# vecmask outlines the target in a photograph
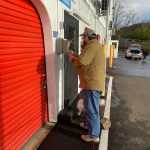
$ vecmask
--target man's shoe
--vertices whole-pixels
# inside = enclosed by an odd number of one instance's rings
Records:
[[[99,143],[100,140],[99,137],[92,137],[89,135],[81,135],[81,139],[86,142],[90,142]]]

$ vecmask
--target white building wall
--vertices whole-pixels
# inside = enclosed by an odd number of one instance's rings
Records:
[[[76,0],[74,3],[74,5],[71,11],[73,15],[74,13],[78,14],[81,18],[80,20],[79,18],[79,23],[81,23],[82,29],[83,29],[82,31],[83,33],[84,27],[88,27],[87,26],[91,28],[96,31],[96,33],[101,35],[104,39],[106,30],[105,26],[106,28],[106,22],[104,18],[104,17],[97,18],[95,9],[94,8],[90,2],[86,0]],[[84,22],[85,24],[83,28],[83,24],[81,22]]]
[[[100,34],[101,38],[101,42],[104,42],[104,39],[106,35],[106,19],[107,18],[103,17],[98,18],[95,13],[96,13],[94,8],[92,4],[91,4],[89,0],[73,0],[72,4],[71,9],[67,8],[60,0],[37,0],[43,4],[46,10],[51,22],[51,30],[52,34],[53,46],[52,51],[55,57],[55,64],[56,70],[55,68],[56,82],[56,90],[57,94],[56,99],[49,99],[50,104],[55,103],[57,106],[54,108],[51,108],[54,106],[50,105],[49,108],[50,110],[53,109],[53,112],[49,113],[54,116],[52,116],[52,121],[56,121],[57,119],[57,113],[63,108],[64,94],[64,79],[63,81],[64,75],[64,65],[63,54],[59,55],[56,54],[56,48],[55,43],[57,38],[63,38],[64,36],[63,21],[64,23],[64,10],[66,10],[72,15],[76,17],[79,21],[79,35],[83,32],[85,27],[89,27],[96,31],[97,34]],[[48,64],[48,65],[50,69],[52,64]],[[31,0],[35,2],[37,1],[35,0]],[[53,114],[55,108],[55,113]],[[48,24],[47,27],[48,25],[50,29],[50,27]],[[110,34],[107,35],[110,36]],[[79,43],[80,45],[80,40]]]

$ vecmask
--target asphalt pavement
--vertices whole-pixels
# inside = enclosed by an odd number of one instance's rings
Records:
[[[136,60],[128,60],[124,58],[124,54],[122,53],[121,53],[118,58],[115,62],[114,66],[110,73],[114,76],[113,90],[112,95],[112,101],[111,116],[112,126],[110,130],[109,145],[109,150],[150,150],[150,56],[148,56],[146,60],[142,61]]]
[[[125,75],[133,76],[142,77],[150,78],[150,55],[144,60],[136,60],[130,59],[132,60],[126,59],[124,58],[125,54],[122,52],[118,54],[120,55],[119,56],[114,63],[114,64],[113,68],[111,72],[112,74]]]

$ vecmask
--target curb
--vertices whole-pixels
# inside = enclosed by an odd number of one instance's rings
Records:
[[[113,77],[111,76],[109,76],[108,91],[107,92],[106,103],[104,113],[104,118],[108,118],[106,119],[110,120],[110,115],[111,101],[112,86]],[[108,148],[108,143],[109,133],[109,129],[105,130],[103,128],[101,135],[100,140],[101,138],[99,146],[99,150],[107,150]]]

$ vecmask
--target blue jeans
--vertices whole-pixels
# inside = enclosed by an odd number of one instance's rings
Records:
[[[100,98],[100,92],[93,90],[82,90],[82,92],[81,92],[84,97],[85,101],[86,116],[88,128],[89,130],[89,135],[92,137],[99,137],[100,135],[100,112],[99,108]]]

